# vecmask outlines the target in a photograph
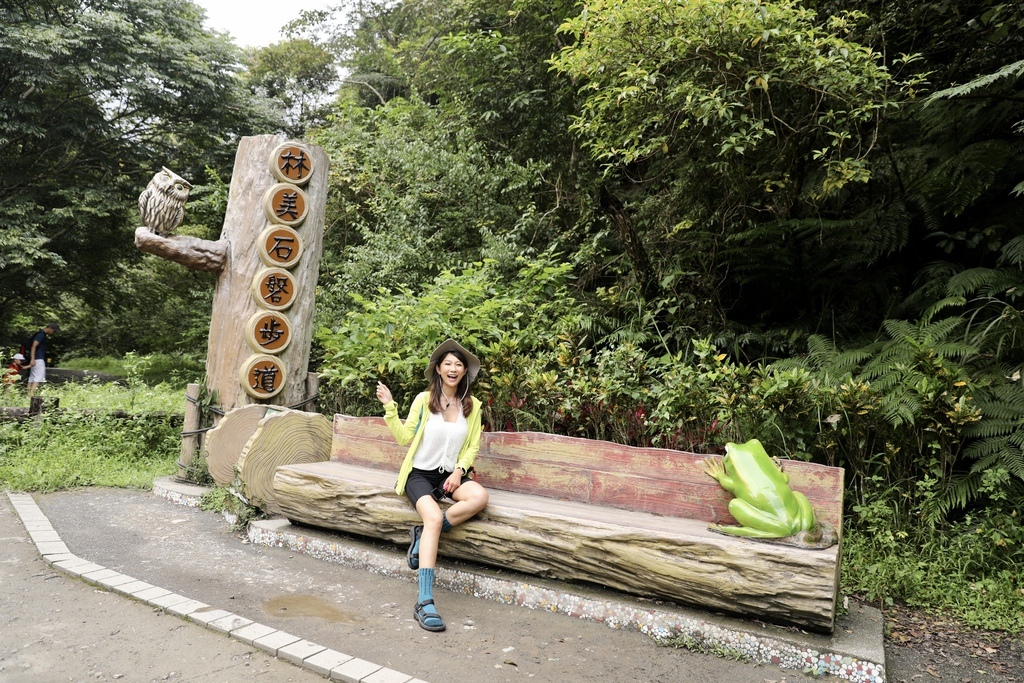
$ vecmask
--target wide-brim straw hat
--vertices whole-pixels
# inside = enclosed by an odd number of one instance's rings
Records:
[[[467,375],[471,384],[475,381],[481,368],[481,364],[478,358],[453,339],[449,338],[435,349],[431,355],[425,373],[425,378],[432,381],[436,365],[451,351],[458,351],[466,358],[467,368]]]

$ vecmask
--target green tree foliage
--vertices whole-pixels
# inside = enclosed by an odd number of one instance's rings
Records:
[[[421,101],[398,99],[372,110],[351,106],[342,109],[332,126],[320,130],[313,137],[334,159],[331,170],[332,195],[328,210],[333,217],[326,234],[319,314],[332,320],[345,314],[349,293],[373,294],[380,288],[418,290],[441,272],[489,256],[507,265],[513,274],[520,245],[536,240],[544,244],[532,193],[538,182],[536,168],[522,166],[507,158],[489,154],[484,145],[472,136],[468,119],[447,115]]]
[[[283,132],[290,137],[301,138],[307,129],[322,124],[330,111],[332,93],[339,79],[333,55],[324,48],[307,39],[295,38],[248,51],[244,79],[250,89],[262,96],[278,103],[282,111],[281,117],[285,122]]]
[[[13,311],[35,310],[37,316],[59,314],[65,307],[98,305],[111,294],[105,284],[118,261],[131,258],[136,197],[155,171],[164,164],[195,180],[207,164],[218,168],[230,162],[237,137],[271,124],[236,77],[240,54],[225,36],[202,29],[203,11],[187,0],[118,0],[99,4],[77,0],[0,2],[0,172],[0,224],[0,285],[0,331],[9,334]]]
[[[589,150],[601,161],[619,168],[658,157],[695,187],[704,184],[693,177],[711,171],[722,176],[719,190],[734,188],[738,195],[785,215],[796,191],[828,197],[851,182],[862,182],[870,176],[865,161],[873,146],[873,130],[883,110],[897,105],[887,96],[894,83],[875,52],[844,37],[849,31],[850,17],[840,15],[821,22],[813,12],[796,3],[722,2],[718,0],[682,3],[640,2],[591,2],[583,13],[561,27],[577,41],[561,51],[553,66],[581,82],[582,106],[574,125]],[[737,171],[754,171],[752,178],[736,188],[743,179]],[[791,174],[799,166],[802,176]]]
[[[575,39],[551,63],[577,82],[582,100],[573,127],[590,153],[604,165],[609,196],[603,205],[617,223],[644,297],[678,298],[679,285],[695,294],[706,310],[693,320],[698,326],[721,325],[715,310],[733,309],[733,318],[753,322],[766,318],[780,322],[822,310],[821,289],[833,285],[839,266],[865,253],[864,236],[835,210],[849,189],[870,179],[882,116],[896,111],[902,86],[886,68],[880,55],[851,36],[858,14],[840,13],[826,19],[797,3],[721,2],[597,2],[561,27]]]

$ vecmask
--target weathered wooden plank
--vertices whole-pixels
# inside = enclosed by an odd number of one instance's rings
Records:
[[[706,609],[750,615],[768,620],[828,632],[833,626],[837,588],[839,545],[825,550],[808,550],[769,544],[712,533],[704,522],[616,509],[492,489],[489,505],[478,517],[443,536],[440,551],[444,555],[474,560],[536,575],[567,580],[587,580],[637,595],[669,600]],[[407,500],[392,492],[394,473],[375,468],[352,466],[331,461],[278,467],[273,480],[277,506],[291,520],[405,544],[409,527],[419,519]]]
[[[497,432],[484,434],[479,471],[500,483],[496,487],[518,490],[519,473],[545,463],[567,470],[577,469],[591,473],[591,487],[585,491],[577,490],[571,477],[556,478],[531,491],[540,495],[664,514],[678,514],[673,509],[704,509],[711,503],[711,513],[697,518],[711,522],[732,521],[727,511],[729,497],[714,479],[705,474],[703,461],[709,456],[665,449],[632,447],[612,443],[547,434]],[[782,467],[790,477],[790,487],[805,494],[824,520],[836,525],[841,517],[843,469],[784,459]],[[673,482],[676,487],[631,488],[631,484],[645,485],[654,481]],[[618,483],[608,487],[599,486],[598,479]]]
[[[478,478],[482,485],[491,488],[666,515],[687,517],[711,523],[732,524],[734,520],[728,512],[729,496],[715,480],[704,473],[703,460],[709,456],[665,449],[632,447],[598,441],[531,432],[493,432],[482,435],[481,451],[476,464]],[[398,446],[382,418],[357,418],[335,415],[331,459],[351,464],[399,469],[407,447]],[[782,468],[789,474],[791,487],[807,496],[820,519],[840,530],[842,516],[843,470],[805,462],[785,460]]]

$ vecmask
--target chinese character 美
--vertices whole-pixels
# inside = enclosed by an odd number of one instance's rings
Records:
[[[289,220],[297,220],[299,215],[297,206],[298,196],[298,192],[285,192],[280,195],[281,198],[278,205],[275,210],[276,215],[283,218],[287,216]]]
[[[273,304],[280,304],[282,300],[282,294],[289,294],[288,285],[289,278],[285,277],[280,277],[276,275],[269,275],[265,281],[267,292],[263,298],[269,301]]]
[[[269,251],[273,253],[279,260],[286,261],[290,259],[293,252],[293,247],[289,244],[284,243],[294,243],[295,239],[291,237],[287,237],[276,235],[274,235],[274,244]]]
[[[281,327],[280,322],[275,318],[272,317],[268,320],[264,321],[263,327],[259,330],[260,337],[265,341],[260,342],[260,346],[266,346],[275,342],[281,338],[285,333],[285,331],[277,328]]]
[[[270,392],[274,391],[277,375],[279,369],[276,365],[272,365],[264,368],[254,367],[252,372],[254,382],[250,388],[261,390],[266,392]]]
[[[298,179],[302,179],[305,172],[310,170],[306,163],[307,159],[304,151],[300,150],[297,155],[292,153],[291,148],[282,153],[279,158],[284,162],[279,167],[282,173],[288,177],[292,177],[290,171],[295,170],[294,178]]]

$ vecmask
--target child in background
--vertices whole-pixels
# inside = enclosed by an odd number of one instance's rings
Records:
[[[24,355],[20,353],[15,353],[11,362],[4,371],[3,378],[3,389],[5,395],[12,391],[14,386],[21,381],[21,373],[25,366],[25,359]]]

